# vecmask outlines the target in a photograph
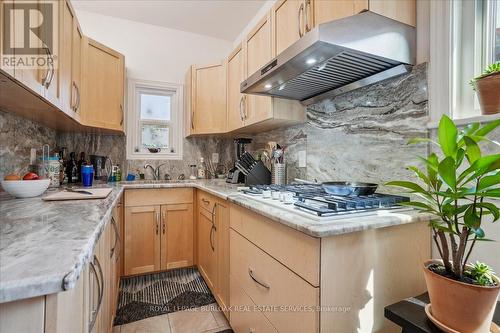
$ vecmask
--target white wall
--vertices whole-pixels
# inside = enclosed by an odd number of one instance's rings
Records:
[[[267,0],[257,13],[252,19],[240,33],[237,37],[233,43],[233,47],[236,47],[256,25],[264,16],[268,14],[269,11],[272,7],[276,1],[277,0]]]
[[[184,84],[184,77],[189,66],[193,64],[210,64],[220,62],[231,51],[232,42],[197,34],[121,19],[80,10],[77,14],[84,34],[124,54],[126,59],[127,77],[149,80]]]

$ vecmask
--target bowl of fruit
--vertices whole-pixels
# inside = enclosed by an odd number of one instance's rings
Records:
[[[24,198],[35,197],[40,195],[46,191],[50,184],[50,179],[42,179],[35,173],[29,172],[22,177],[22,178],[18,175],[12,174],[5,176],[1,183],[2,188],[8,193],[13,196],[19,198]]]

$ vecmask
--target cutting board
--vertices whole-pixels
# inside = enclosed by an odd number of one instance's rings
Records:
[[[101,199],[105,198],[109,195],[113,188],[96,188],[86,189],[80,189],[86,191],[93,193],[91,194],[86,194],[64,191],[60,191],[46,196],[41,199],[48,201],[76,200],[95,199]]]

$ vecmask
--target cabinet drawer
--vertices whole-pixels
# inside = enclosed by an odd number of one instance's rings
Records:
[[[279,332],[317,332],[319,325],[319,312],[315,311],[319,303],[319,289],[312,286],[303,279],[253,244],[235,231],[230,230],[230,259],[231,275],[249,297],[254,301],[257,306],[269,307],[282,306],[290,309],[264,309],[263,313]]]
[[[231,275],[230,280],[231,303],[232,309],[230,317],[230,323],[232,328],[235,333],[246,333],[250,332],[257,333],[278,333],[272,325],[262,313],[256,309],[255,305],[249,297],[245,293],[233,277]]]
[[[193,203],[193,188],[164,188],[162,189],[127,189],[125,192],[125,206],[146,206],[172,204]]]
[[[197,203],[199,208],[202,208],[210,212],[210,213],[214,211],[213,210],[214,206],[217,201],[217,199],[213,196],[205,192],[201,191],[197,191]]]
[[[249,210],[233,204],[230,209],[230,227],[235,230],[260,248],[314,286],[319,286],[320,248],[320,239],[309,236],[303,233],[266,218]]]

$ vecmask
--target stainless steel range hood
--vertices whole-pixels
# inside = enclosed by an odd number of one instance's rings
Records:
[[[240,84],[241,93],[273,96],[301,101],[305,105],[355,89],[408,72],[415,61],[415,28],[372,12],[367,11],[356,15],[322,24],[312,30]]]

